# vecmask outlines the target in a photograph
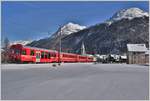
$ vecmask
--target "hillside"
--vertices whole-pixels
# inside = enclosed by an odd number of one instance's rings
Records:
[[[86,51],[88,53],[95,53],[106,54],[111,53],[118,54],[125,53],[126,51],[126,44],[129,43],[145,43],[147,46],[148,48],[149,36],[149,30],[148,32],[149,26],[149,17],[148,13],[138,8],[131,8],[127,9],[124,9],[117,12],[109,19],[100,24],[97,24],[93,26],[86,28],[84,28],[70,34],[62,34],[62,50],[65,51],[68,49],[72,50],[72,52],[80,53],[80,50],[82,42],[84,42]],[[48,37],[50,38],[39,40],[40,41],[35,41],[30,44],[27,45],[32,46],[38,47],[45,48],[57,49],[59,46],[59,37]],[[56,35],[55,32],[52,36]],[[59,31],[58,29],[57,33]]]

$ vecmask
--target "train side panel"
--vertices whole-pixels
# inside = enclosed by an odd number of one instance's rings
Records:
[[[72,54],[62,53],[62,60],[60,61],[65,62],[77,62],[77,55],[76,54]]]
[[[28,62],[30,62],[37,63],[35,62],[44,63],[60,62],[93,62],[93,57],[85,56],[69,53],[61,53],[60,55],[58,51],[55,51],[51,50],[51,51],[46,49],[42,49],[30,47],[25,47],[19,44],[15,45],[12,45],[10,48],[10,52],[9,56],[12,61]]]

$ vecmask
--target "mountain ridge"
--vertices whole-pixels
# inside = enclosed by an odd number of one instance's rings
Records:
[[[67,50],[64,50],[68,48],[71,50],[75,52],[80,53],[80,48],[83,41],[85,44],[85,48],[88,53],[97,53],[104,54],[113,53],[118,54],[126,52],[126,44],[129,43],[146,43],[147,47],[148,45],[148,36],[149,20],[149,16],[141,16],[135,17],[135,16],[131,19],[129,19],[125,17],[122,17],[122,19],[116,20],[111,23],[112,24],[108,24],[107,21],[103,23],[97,24],[81,30],[73,33],[69,35],[63,36],[62,37],[62,50],[65,51]],[[27,45],[34,46],[43,48],[58,49],[59,45],[59,41],[57,37],[56,39],[47,39],[46,41],[44,38],[41,42],[40,40],[40,45],[38,45],[39,43],[37,42],[29,44]],[[140,12],[145,12],[141,10]],[[117,14],[116,12],[114,15]],[[43,41],[43,45],[42,42],[42,41]]]

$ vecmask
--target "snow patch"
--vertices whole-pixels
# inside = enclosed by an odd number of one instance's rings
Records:
[[[127,44],[127,47],[128,51],[133,52],[146,52],[147,50],[146,45],[144,44]]]
[[[20,44],[24,45],[28,44],[32,42],[31,40],[16,40],[18,41],[11,42],[10,45],[16,44]]]

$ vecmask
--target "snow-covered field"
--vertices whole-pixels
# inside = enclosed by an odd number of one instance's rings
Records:
[[[104,100],[102,99],[111,100],[120,100],[118,99],[127,100],[134,100],[132,99],[141,100],[148,99],[148,92],[149,88],[148,81],[148,66],[133,65],[121,64],[103,64],[81,63],[76,63],[78,64],[70,63],[66,63],[56,67],[52,67],[52,64],[9,64],[1,65],[2,69],[1,68],[2,92],[2,99],[9,100],[9,99],[14,100],[20,99],[21,100],[61,100],[59,99],[68,100]]]

